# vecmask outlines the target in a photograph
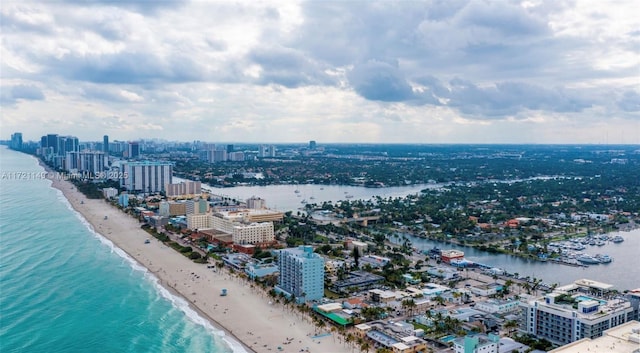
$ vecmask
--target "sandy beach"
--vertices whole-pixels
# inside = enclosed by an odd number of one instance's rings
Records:
[[[186,299],[201,316],[246,346],[244,350],[258,352],[299,352],[303,350],[315,353],[321,352],[334,353],[351,351],[341,340],[325,328],[323,332],[319,332],[305,315],[279,304],[271,303],[269,296],[261,289],[244,280],[230,274],[225,270],[212,269],[203,264],[197,264],[157,240],[141,229],[138,221],[107,203],[102,199],[88,199],[69,182],[62,180],[52,180],[54,187],[61,190],[74,209],[80,213],[93,226],[95,231],[111,241],[157,277],[164,288]],[[228,296],[219,296],[223,288],[228,289]],[[145,244],[146,239],[152,240],[149,244]]]

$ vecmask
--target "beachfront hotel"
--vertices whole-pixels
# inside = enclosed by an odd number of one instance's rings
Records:
[[[192,230],[196,229],[201,230],[211,229],[231,235],[231,239],[234,244],[246,244],[263,245],[272,244],[275,240],[274,226],[272,222],[246,222],[241,219],[229,219],[206,213],[208,214],[187,214],[187,227]]]
[[[568,285],[556,288],[552,293],[547,294],[542,298],[533,298],[521,301],[522,313],[521,329],[527,333],[537,337],[546,339],[555,344],[563,345],[586,338],[593,339],[601,336],[607,330],[630,321],[633,317],[633,308],[628,299],[620,295],[615,295],[611,285],[590,280],[582,279]]]
[[[320,255],[313,252],[313,247],[309,246],[298,246],[300,247],[284,249],[279,251],[278,262],[280,275],[279,279],[279,283],[275,288],[276,291],[281,292],[288,296],[294,295],[299,301],[321,300],[324,295],[324,260]]]
[[[166,185],[171,184],[173,167],[171,163],[167,162],[145,161],[137,162],[126,162],[122,164],[121,171],[124,177],[120,181],[120,186],[125,188],[129,191],[136,191],[146,193],[152,193],[164,191]]]

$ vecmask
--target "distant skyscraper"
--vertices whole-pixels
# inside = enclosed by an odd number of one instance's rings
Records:
[[[316,149],[316,142],[315,140],[311,140],[309,143],[309,149],[314,150]]]
[[[48,134],[46,137],[47,145],[42,147],[49,147],[53,148],[53,154],[57,155],[59,146],[58,143],[58,135],[56,134]]]
[[[247,207],[251,209],[262,209],[266,208],[266,200],[258,197],[252,196],[252,197],[246,200]]]
[[[165,192],[167,197],[179,196],[184,195],[197,195],[201,194],[201,181],[185,181],[187,182],[182,182],[174,184],[167,184],[165,187]]]
[[[21,150],[23,147],[22,133],[21,132],[17,132],[11,135],[11,142],[10,146],[12,149]]]
[[[64,156],[66,157],[66,152],[75,152],[79,151],[79,141],[77,137],[71,136],[59,136],[57,140],[58,140],[58,150],[57,155]]]
[[[278,260],[280,275],[279,280],[279,284],[276,289],[306,301],[313,300],[320,300],[324,295],[324,259],[319,255],[313,252],[312,246],[300,246],[297,248],[290,248],[279,251],[279,256]]]
[[[109,139],[108,135],[104,135],[103,138],[103,151],[107,156],[109,153]]]
[[[222,162],[227,161],[228,156],[226,150],[222,149],[214,149],[212,150],[207,150],[206,153],[206,157],[207,161],[211,163]]]
[[[244,161],[245,159],[245,157],[244,152],[238,151],[240,152],[233,152],[228,154],[227,159],[230,161]]]
[[[105,171],[107,166],[107,157],[102,151],[95,151],[81,152],[73,151],[66,153],[65,166],[65,170],[75,170],[79,172],[88,172],[96,175]]]
[[[226,150],[226,151],[228,154],[234,152],[234,145],[232,144],[228,144]]]
[[[59,156],[63,159],[65,158],[67,152],[74,152],[79,151],[79,141],[77,137],[71,136],[60,136],[56,134],[49,134],[43,137],[42,135],[40,146],[41,144],[41,153],[46,155]]]
[[[131,159],[134,159],[139,157],[140,153],[140,147],[138,142],[130,142],[128,145],[128,150],[127,157]]]

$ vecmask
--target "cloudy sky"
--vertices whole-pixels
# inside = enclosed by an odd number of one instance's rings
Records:
[[[72,134],[83,140],[100,140],[104,133],[121,140],[156,137],[173,140],[223,142],[367,142],[470,143],[640,143],[640,1],[618,1],[498,1],[253,1],[164,0],[146,1],[61,0],[36,2],[5,0],[0,5],[1,40],[0,65],[1,138],[6,140],[13,131],[22,131],[28,141],[46,133]]]

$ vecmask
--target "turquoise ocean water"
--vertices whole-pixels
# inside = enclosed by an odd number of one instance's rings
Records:
[[[11,172],[43,172],[35,158],[0,147],[0,193],[0,353],[15,352],[200,352],[227,353],[244,351],[236,342],[226,340],[221,332],[188,308],[185,301],[172,295],[157,284],[157,279],[107,240],[95,233],[84,219],[74,211],[59,191],[52,188],[47,180],[16,180]]]

